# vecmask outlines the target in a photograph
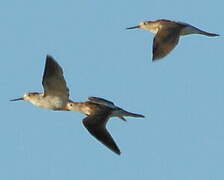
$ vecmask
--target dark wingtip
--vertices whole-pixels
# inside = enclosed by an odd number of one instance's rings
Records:
[[[218,34],[211,34],[209,35],[214,37],[217,36],[221,36]]]
[[[119,152],[115,153],[120,156],[121,154],[120,150]]]
[[[164,57],[159,57],[153,56],[152,58],[152,62],[155,62],[162,59]]]
[[[110,151],[111,150],[118,155],[121,155],[121,152],[118,146],[115,144],[115,146],[111,149],[110,147]]]
[[[49,60],[54,60],[53,56],[52,56],[48,54],[47,53],[46,58],[47,62]]]
[[[157,60],[156,56],[153,54],[152,60],[153,62]]]
[[[145,118],[145,115],[142,115],[139,117],[144,118]]]
[[[115,149],[112,151],[118,155],[121,155],[121,152],[119,148],[117,147],[115,151]]]
[[[206,32],[203,34],[211,37],[221,36],[219,34]]]
[[[132,117],[141,118],[145,118],[145,116],[141,114],[133,114],[134,116]]]
[[[54,60],[56,59],[52,57],[54,56],[52,56],[48,54],[46,56],[46,65],[44,65],[52,68],[54,67],[58,68],[56,67],[59,66],[56,60]]]
[[[138,117],[141,118],[145,118],[145,116],[140,114]]]
[[[153,57],[152,60],[152,62],[154,62],[158,60],[157,58]]]

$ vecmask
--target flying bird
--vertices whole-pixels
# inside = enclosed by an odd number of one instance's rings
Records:
[[[26,101],[36,106],[43,108],[54,110],[66,110],[67,104],[69,100],[69,90],[66,84],[66,82],[63,75],[63,71],[62,69],[56,61],[51,56],[47,55],[46,60],[45,67],[42,80],[42,84],[45,91],[41,93],[37,92],[32,92],[26,93],[21,97],[16,99],[12,99],[11,101],[15,101],[22,100]]]
[[[144,115],[132,113],[124,110],[121,108],[117,106],[112,102],[102,98],[96,97],[89,97],[87,102],[78,102],[70,101],[67,105],[67,109],[69,110],[81,112],[87,116],[83,120],[83,124],[88,131],[93,136],[112,151],[119,155],[121,154],[121,152],[119,148],[106,128],[107,123],[110,117],[117,117],[125,121],[127,120],[123,116],[138,117],[142,118],[145,116]]]
[[[144,29],[151,32],[156,35],[155,36],[153,42],[153,54],[152,61],[157,60],[162,58],[166,56],[169,52],[173,50],[178,43],[180,35],[181,36],[191,34],[200,34],[208,36],[219,36],[219,34],[211,33],[201,30],[189,24],[181,22],[174,21],[163,19],[158,19],[160,20],[150,21],[145,21],[136,26],[127,28],[125,29],[132,29],[139,28]]]

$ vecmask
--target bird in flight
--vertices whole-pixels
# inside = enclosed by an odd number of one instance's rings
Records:
[[[103,144],[108,147],[108,148],[120,156],[121,152],[119,148],[106,128],[107,123],[110,117],[117,117],[125,121],[127,120],[124,117],[124,116],[144,118],[144,115],[132,113],[125,110],[117,106],[112,102],[102,98],[96,97],[89,97],[87,102],[74,102],[72,101],[66,105],[68,106],[67,110],[77,111],[82,113],[86,115],[87,117],[82,120],[83,124],[88,131],[92,135]]]
[[[66,84],[66,82],[63,75],[63,71],[62,69],[56,61],[51,56],[47,55],[46,60],[45,67],[42,80],[42,84],[45,91],[41,93],[37,92],[32,92],[26,93],[21,97],[16,99],[12,99],[11,101],[15,101],[22,100],[26,101],[36,106],[43,108],[55,110],[66,110],[67,104],[69,100],[69,90]]]
[[[33,92],[29,93],[25,93],[22,97],[16,99],[12,99],[12,101],[24,100],[34,105],[39,107],[44,108],[55,110],[76,111],[80,112],[88,116],[82,120],[85,127],[89,132],[89,133],[115,153],[119,154],[121,153],[118,147],[110,134],[106,129],[106,125],[110,117],[117,117],[125,120],[124,116],[137,117],[144,117],[143,115],[139,114],[132,113],[124,110],[116,106],[111,102],[102,98],[94,97],[89,97],[87,102],[75,102],[69,99],[69,90],[66,84],[63,74],[63,70],[55,60],[50,56],[46,56],[46,62],[42,82],[44,88],[44,92],[42,93]]]
[[[207,32],[199,29],[189,24],[180,22],[163,19],[158,19],[160,20],[150,21],[145,21],[140,23],[139,25],[127,28],[125,29],[133,29],[137,28],[144,29],[151,32],[156,35],[155,36],[153,42],[153,54],[152,61],[160,59],[164,57],[175,48],[175,47],[178,43],[180,35],[181,36],[182,36],[190,34],[200,34],[208,36],[219,36],[218,34],[212,33]]]

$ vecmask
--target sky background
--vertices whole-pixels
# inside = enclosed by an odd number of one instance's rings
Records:
[[[163,60],[155,62],[151,62],[153,34],[143,30],[125,30],[126,27],[134,26],[142,21],[162,18],[186,22],[210,32],[223,34],[224,28],[223,2],[219,0],[208,1],[202,0],[190,0],[186,1],[174,0],[165,1],[161,0],[118,0],[110,1],[100,0],[96,1],[88,0],[57,0],[53,1],[41,0],[9,0],[0,2],[0,86],[1,90],[0,99],[1,116],[0,125],[0,180],[38,180],[42,179],[53,180],[82,180],[91,179],[104,180],[135,179],[150,180],[217,180],[224,179],[224,110],[224,81],[223,36],[213,38],[200,35],[194,35],[182,37],[177,47]],[[58,112],[37,108],[26,102],[9,102],[10,99],[21,97],[25,92],[42,91],[41,83],[46,54],[52,55],[64,69],[64,75],[70,90],[71,98],[77,101],[85,101],[88,96],[99,96],[112,101],[117,105],[129,111],[145,114],[146,119],[128,118],[127,123],[115,118],[109,119],[108,128],[123,153],[119,156],[112,152],[92,137],[82,125],[82,120],[85,116],[77,112]]]

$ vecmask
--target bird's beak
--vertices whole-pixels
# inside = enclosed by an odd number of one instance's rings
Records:
[[[24,100],[24,98],[23,97],[20,98],[9,100],[12,101]]]
[[[131,29],[140,28],[139,24],[138,26],[136,26],[125,28],[127,29]]]

